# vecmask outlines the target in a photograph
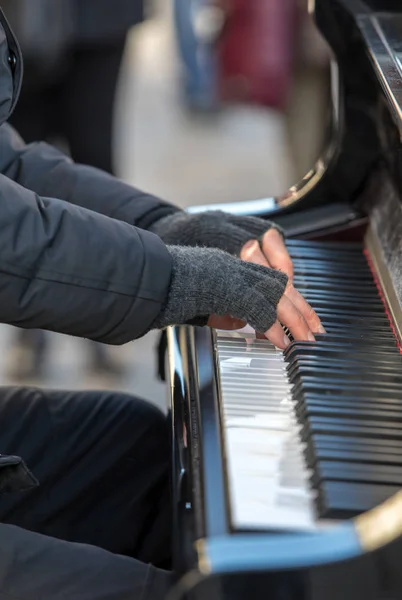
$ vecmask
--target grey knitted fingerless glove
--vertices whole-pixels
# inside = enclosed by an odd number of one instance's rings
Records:
[[[220,211],[208,211],[203,213],[191,214],[184,212],[178,212],[163,218],[153,224],[150,230],[157,235],[167,244],[186,246],[198,246],[219,248],[235,255],[239,255],[242,247],[248,240],[259,238],[272,227],[283,233],[281,229],[273,223],[256,217],[238,216]]]
[[[171,283],[166,304],[151,328],[163,328],[172,324],[206,324],[206,317],[203,322],[197,323],[195,319],[213,314],[220,315],[228,315],[244,320],[258,332],[266,332],[276,320],[276,306],[284,292],[288,277],[280,272],[266,267],[243,261],[219,249],[167,246],[173,258],[173,267]]]

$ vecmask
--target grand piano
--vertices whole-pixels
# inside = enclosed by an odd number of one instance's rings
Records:
[[[315,343],[293,342],[284,354],[246,328],[234,333],[187,326],[168,329],[168,376],[172,407],[172,426],[174,526],[174,568],[178,579],[171,599],[357,600],[396,600],[402,598],[402,96],[402,0],[316,0],[309,3],[317,25],[332,50],[332,118],[324,152],[312,170],[283,196],[221,206],[222,210],[259,216],[276,221],[285,229],[295,268],[295,284],[320,315],[328,334],[318,335]]]

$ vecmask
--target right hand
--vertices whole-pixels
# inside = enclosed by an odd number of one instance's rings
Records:
[[[274,324],[264,335],[276,346],[282,349],[286,348],[290,342],[289,338],[285,335],[281,324],[287,326],[295,340],[315,342],[314,333],[325,334],[325,330],[318,316],[314,310],[294,287],[291,279],[289,279],[284,293],[277,306],[277,313],[278,319]],[[268,267],[276,267],[268,261],[270,255],[266,248],[264,253],[256,240],[244,245],[240,255],[243,260]],[[269,246],[267,234],[267,246]],[[271,230],[275,234],[278,232]],[[271,254],[275,257],[275,252]]]

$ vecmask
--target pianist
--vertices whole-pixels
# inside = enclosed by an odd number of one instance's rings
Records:
[[[280,233],[259,219],[236,219],[216,212],[192,218],[158,199],[140,192],[102,172],[75,164],[46,144],[25,145],[16,132],[5,122],[16,103],[21,81],[22,66],[18,45],[0,12],[0,321],[27,328],[43,328],[118,345],[139,337],[151,329],[189,322],[232,327],[246,320],[283,348],[287,343],[277,318],[288,326],[297,339],[309,339],[321,328],[317,316],[287,281],[292,275],[292,267]],[[0,600],[72,599],[113,600],[163,598],[169,586],[170,533],[169,472],[169,432],[165,417],[148,403],[127,395],[102,392],[69,393],[2,387],[0,397]],[[233,255],[241,253],[245,261]]]

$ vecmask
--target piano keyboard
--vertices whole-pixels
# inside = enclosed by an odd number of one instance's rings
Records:
[[[236,332],[216,331],[216,345],[220,375],[221,410],[227,461],[231,522],[234,529],[312,529],[328,525],[334,520],[348,518],[377,505],[397,491],[402,485],[402,357],[382,299],[361,245],[292,241],[288,244],[295,266],[295,285],[319,314],[328,335],[316,335],[316,342],[293,342],[283,354],[267,340],[257,340],[249,328]]]

